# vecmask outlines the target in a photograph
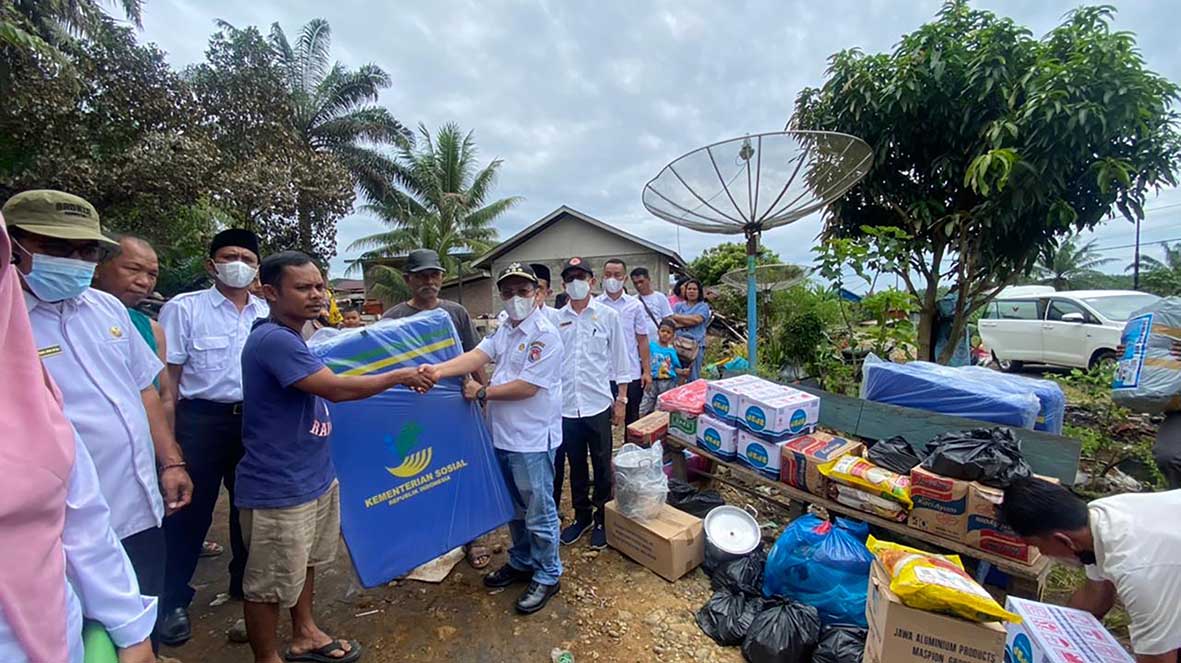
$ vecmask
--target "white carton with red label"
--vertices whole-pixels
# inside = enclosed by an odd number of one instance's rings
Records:
[[[1010,596],[1006,602],[1006,609],[1022,617],[1022,624],[1006,624],[1005,663],[1135,663],[1133,658],[1112,636],[1094,616],[1089,613],[1059,606],[1035,602]]]

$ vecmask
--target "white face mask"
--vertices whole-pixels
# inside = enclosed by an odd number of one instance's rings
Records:
[[[619,292],[623,289],[624,283],[622,280],[614,278],[607,278],[603,281],[605,290],[609,293],[614,294]]]
[[[576,279],[564,285],[565,290],[571,300],[581,300],[586,298],[590,292],[590,283],[586,280],[580,280]]]
[[[227,286],[233,288],[244,288],[249,286],[253,281],[257,273],[257,268],[240,261],[235,261],[226,263],[215,263],[215,268],[219,280]]]
[[[527,297],[515,296],[510,299],[503,302],[506,311],[512,320],[518,322],[526,318],[532,312],[536,305],[535,300],[531,297]]]

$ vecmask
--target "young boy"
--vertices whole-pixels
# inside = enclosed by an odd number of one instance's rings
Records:
[[[655,411],[658,396],[676,386],[680,378],[688,373],[688,369],[682,368],[682,364],[672,343],[675,336],[676,325],[671,317],[666,317],[659,324],[657,339],[650,341],[651,371],[652,381],[645,391],[640,406],[640,417]]]

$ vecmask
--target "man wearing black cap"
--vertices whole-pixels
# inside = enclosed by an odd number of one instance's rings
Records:
[[[601,549],[607,545],[604,523],[604,508],[612,493],[611,458],[612,443],[611,426],[623,424],[627,397],[622,389],[617,399],[612,390],[612,382],[626,383],[625,377],[630,369],[629,342],[617,311],[590,295],[595,276],[591,266],[579,257],[572,257],[564,265],[561,275],[570,302],[558,312],[558,327],[564,350],[562,364],[562,446],[558,456],[554,492],[560,496],[564,461],[569,460],[571,472],[571,499],[576,519],[561,532],[561,542],[565,545],[573,544],[587,532],[591,532],[591,548]]]
[[[460,338],[463,351],[468,352],[476,348],[477,335],[466,308],[455,302],[438,298],[446,271],[439,260],[437,251],[421,248],[409,252],[403,272],[403,277],[411,292],[411,300],[397,304],[383,313],[383,319],[399,319],[409,317],[420,312],[441,308],[449,315]],[[491,561],[491,553],[481,537],[464,546],[468,563],[475,569],[484,569]],[[487,382],[483,368],[472,371],[471,378],[482,384]]]
[[[528,581],[528,587],[515,604],[518,612],[525,614],[540,611],[559,590],[562,566],[559,554],[559,521],[552,495],[555,451],[561,443],[561,383],[562,343],[554,326],[536,309],[537,278],[530,266],[514,262],[501,272],[496,283],[509,320],[475,349],[442,364],[419,367],[434,381],[467,374],[492,362],[496,364],[488,387],[469,381],[464,390],[465,396],[486,406],[496,454],[517,510],[509,524],[512,540],[508,564],[484,577],[484,585],[497,589]]]
[[[196,567],[223,482],[231,494],[229,583],[228,592],[232,597],[241,598],[246,555],[237,509],[233,504],[235,471],[242,454],[242,351],[255,320],[270,314],[266,301],[249,294],[259,267],[259,242],[255,234],[245,229],[226,229],[213,237],[205,267],[215,284],[206,290],[178,295],[163,306],[158,319],[166,335],[168,371],[179,393],[175,429],[196,488],[192,507],[165,519],[164,526],[168,552],[165,590],[161,600],[159,634],[163,643],[176,646],[191,638],[187,609],[195,593],[189,584]]]

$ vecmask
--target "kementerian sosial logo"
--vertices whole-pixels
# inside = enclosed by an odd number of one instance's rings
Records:
[[[386,467],[387,471],[393,476],[401,478],[409,478],[418,475],[429,467],[433,451],[431,447],[419,448],[421,444],[419,439],[422,431],[422,427],[415,422],[410,422],[404,425],[396,437],[386,435],[384,441],[387,448],[396,460],[398,464],[393,467]]]
[[[397,464],[393,466],[384,466],[389,475],[402,480],[391,487],[365,500],[366,509],[382,504],[393,506],[423,494],[449,482],[452,474],[468,467],[466,458],[460,457],[446,463],[448,450],[444,450],[444,465],[432,469],[433,449],[429,446],[424,446],[420,439],[424,429],[416,422],[404,424],[396,436],[384,435],[384,445]]]

